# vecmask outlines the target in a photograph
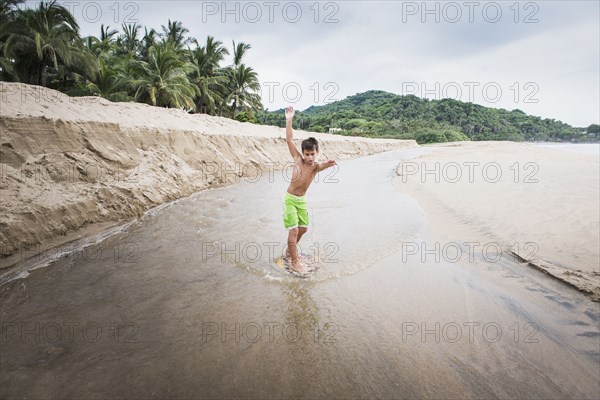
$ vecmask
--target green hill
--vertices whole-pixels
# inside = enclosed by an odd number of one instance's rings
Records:
[[[373,90],[351,96],[345,99],[322,106],[312,106],[301,112],[297,112],[294,121],[294,128],[320,132],[329,132],[329,128],[337,128],[342,130],[334,133],[345,135],[407,139],[414,139],[421,143],[469,140],[504,140],[521,141],[525,140],[548,141],[560,140],[565,141],[582,141],[588,139],[583,129],[573,127],[560,121],[528,115],[519,109],[508,111],[450,99],[434,100],[420,98],[413,95],[402,96],[382,91]],[[285,126],[284,110],[262,112],[256,115],[261,124]]]

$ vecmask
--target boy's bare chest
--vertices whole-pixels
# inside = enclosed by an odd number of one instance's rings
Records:
[[[312,167],[305,165],[295,164],[293,170],[293,176],[294,180],[302,182],[309,181],[313,178],[317,170],[316,166]]]

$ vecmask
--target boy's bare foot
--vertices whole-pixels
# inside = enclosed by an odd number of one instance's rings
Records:
[[[301,260],[295,260],[297,261],[292,261],[292,264],[291,269],[297,272],[302,273],[304,274],[312,271],[312,269],[309,269],[305,263],[300,261]]]

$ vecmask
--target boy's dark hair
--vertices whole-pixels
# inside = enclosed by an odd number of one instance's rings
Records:
[[[319,150],[318,142],[314,137],[310,137],[301,142],[301,146],[302,152],[307,151],[315,150],[317,153]]]

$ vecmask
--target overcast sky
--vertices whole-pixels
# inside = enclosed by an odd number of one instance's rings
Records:
[[[252,44],[244,62],[257,71],[263,88],[263,105],[272,110],[291,104],[301,110],[313,105],[321,105],[372,89],[431,98],[450,97],[487,106],[510,109],[518,108],[530,114],[561,120],[575,126],[586,126],[600,121],[600,60],[599,1],[429,1],[301,1],[293,2],[271,1],[242,2],[202,1],[60,1],[71,9],[80,24],[83,35],[99,35],[101,23],[117,28],[124,22],[135,22],[159,30],[169,19],[181,21],[201,43],[209,34],[220,40],[231,50],[231,40]]]

